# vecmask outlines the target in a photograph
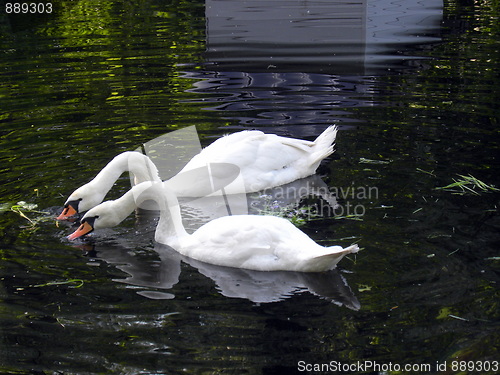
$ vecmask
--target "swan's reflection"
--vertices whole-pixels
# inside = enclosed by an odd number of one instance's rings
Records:
[[[270,201],[277,204],[280,208],[289,207],[298,207],[302,199],[313,196],[323,199],[333,212],[338,206],[336,196],[330,192],[328,185],[323,181],[319,175],[315,174],[308,177],[291,182],[287,184],[267,189],[257,193],[248,194],[248,212],[251,214],[257,214],[267,209],[266,204]]]
[[[99,253],[98,257],[129,275],[122,279],[114,279],[114,281],[147,289],[138,291],[141,296],[154,299],[171,299],[175,297],[170,291],[179,282],[181,271],[181,260],[195,268],[203,275],[213,280],[216,284],[218,292],[227,297],[246,299],[255,303],[267,303],[281,301],[299,293],[309,292],[334,303],[355,310],[360,309],[360,303],[354,295],[341,273],[337,270],[321,273],[305,273],[284,271],[276,272],[267,272],[217,266],[201,262],[185,257],[166,245],[156,244],[155,249],[159,256],[159,260],[146,260],[130,251],[120,247],[97,246],[93,249]]]
[[[195,199],[179,199],[184,225],[188,231],[194,231],[202,225],[214,219],[224,216],[240,214],[268,214],[279,215],[287,210],[300,209],[301,201],[305,198],[313,196],[325,201],[323,208],[328,208],[326,212],[330,217],[338,206],[336,196],[329,191],[328,185],[317,174],[283,185],[261,191],[256,193],[227,195],[217,194]],[[316,210],[315,214],[324,215],[326,210]]]

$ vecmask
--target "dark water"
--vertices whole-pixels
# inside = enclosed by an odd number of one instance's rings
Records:
[[[440,189],[466,174],[499,187],[499,8],[494,1],[429,1],[424,4],[407,1],[172,1],[121,2],[123,1],[54,1],[52,14],[12,15],[2,11],[0,21],[0,193],[2,208],[0,215],[0,369],[2,373],[238,374],[321,373],[398,373],[406,365],[430,365],[414,373],[450,373],[497,373],[499,363],[499,235],[498,192],[458,194]],[[72,244],[64,238],[73,229],[67,224],[56,225],[54,220],[68,194],[94,176],[114,156],[170,131],[196,125],[204,146],[224,134],[250,128],[297,138],[313,139],[331,123],[340,126],[336,153],[320,166],[319,173],[331,191],[337,192],[341,212],[306,222],[301,228],[319,243],[347,245],[357,241],[364,251],[341,262],[337,271],[322,275],[248,272],[199,264],[153,244],[154,218],[130,218],[119,227],[97,233],[91,242]],[[37,204],[42,213],[26,212],[33,224],[8,208],[19,201]],[[125,175],[110,195],[117,197],[130,187]],[[312,196],[301,201],[304,207],[323,202]]]

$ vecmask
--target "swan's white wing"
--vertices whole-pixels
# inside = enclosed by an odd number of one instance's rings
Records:
[[[183,253],[188,256],[203,261],[224,266],[261,270],[286,269],[289,263],[293,266],[299,259],[298,254],[306,253],[313,248],[319,247],[306,235],[285,219],[271,216],[240,216],[236,215],[219,218],[206,224],[197,230],[191,237],[197,241],[192,248]]]
[[[262,169],[272,170],[279,169],[287,165],[310,152],[314,142],[300,140],[282,137],[271,134],[265,134],[260,131],[243,131],[220,138],[203,150],[190,161],[183,170],[188,170],[205,165],[208,163],[232,163],[238,166],[242,169],[252,165],[258,166]]]
[[[183,168],[182,172],[205,166],[210,163],[224,163],[233,164],[239,168],[241,176],[244,182],[244,190],[231,188],[227,191],[236,192],[253,192],[281,185],[314,174],[320,161],[333,152],[331,144],[337,132],[328,129],[314,142],[282,137],[272,134],[265,134],[259,131],[243,131],[226,136],[219,139],[203,150],[197,155]]]

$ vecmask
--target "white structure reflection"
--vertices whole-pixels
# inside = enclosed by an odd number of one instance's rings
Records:
[[[276,69],[282,70],[308,71],[329,68],[339,74],[367,74],[382,65],[396,63],[409,57],[400,52],[403,48],[439,40],[439,29],[442,16],[443,0],[416,1],[412,0],[379,0],[339,1],[317,0],[308,1],[298,0],[206,0],[207,38],[207,57],[209,61],[222,66],[216,70],[244,70],[238,68],[252,66],[254,70]]]

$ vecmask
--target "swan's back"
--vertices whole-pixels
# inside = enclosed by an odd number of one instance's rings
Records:
[[[337,131],[336,126],[327,128],[314,142],[304,140],[282,137],[272,134],[266,134],[260,131],[242,131],[225,136],[217,140],[194,157],[182,170],[186,171],[205,166],[208,163],[230,163],[239,167],[244,183],[246,193],[253,192],[285,184],[295,180],[309,176],[315,173],[319,163],[333,152],[333,144],[335,140]]]
[[[179,251],[185,255],[198,260],[222,266],[242,268],[264,271],[275,271],[280,270],[312,272],[317,271],[324,271],[334,268],[336,264],[345,254],[340,246],[326,248],[317,244],[310,238],[287,220],[282,218],[271,216],[235,215],[216,219],[204,225],[190,236],[185,238],[179,245]]]

